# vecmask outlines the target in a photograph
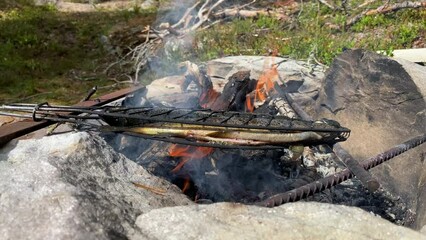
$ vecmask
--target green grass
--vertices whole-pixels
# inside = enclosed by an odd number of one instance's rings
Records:
[[[196,40],[201,43],[196,50],[201,59],[206,60],[221,56],[247,54],[259,55],[267,55],[274,51],[281,55],[286,55],[298,59],[306,59],[313,54],[321,62],[328,65],[337,54],[341,53],[344,48],[362,48],[374,51],[383,50],[390,52],[394,49],[403,48],[412,48],[414,40],[425,36],[426,28],[426,10],[403,10],[390,14],[382,14],[364,17],[357,23],[346,31],[343,27],[348,17],[341,12],[332,12],[326,7],[320,4],[319,12],[317,3],[305,3],[304,8],[299,17],[292,22],[284,22],[268,17],[260,17],[256,19],[240,19],[221,25],[217,25],[212,28],[199,33]],[[337,30],[328,26],[327,22],[340,26],[342,30]]]
[[[86,92],[94,86],[102,86],[114,84],[113,78],[102,71],[112,62],[117,60],[106,53],[100,41],[101,35],[107,35],[113,29],[119,29],[123,26],[136,26],[140,27],[153,22],[156,16],[155,11],[144,12],[136,11],[77,13],[61,13],[50,7],[36,7],[31,5],[32,0],[2,0],[0,6],[0,103],[17,101],[34,102],[48,101],[53,103],[70,104],[77,102],[85,96]],[[341,11],[333,11],[315,1],[305,1],[302,12],[290,22],[282,21],[269,17],[260,17],[256,19],[236,19],[196,33],[193,49],[173,52],[167,58],[159,53],[158,57],[165,63],[161,73],[165,74],[175,69],[176,62],[186,60],[198,62],[229,55],[270,55],[271,53],[289,56],[296,59],[307,59],[313,56],[319,61],[325,64],[330,64],[334,57],[345,48],[362,48],[375,51],[383,50],[390,54],[393,49],[413,47],[413,43],[420,38],[426,39],[426,10],[404,10],[389,14],[383,14],[363,17],[358,23],[348,29],[343,28],[345,21],[349,18]],[[145,84],[159,75],[147,74]],[[362,0],[349,1],[349,6],[357,6]],[[104,88],[99,94],[112,89]],[[327,25],[340,26],[340,30]]]
[[[100,41],[101,35],[107,35],[109,30],[117,24],[125,24],[136,19],[142,24],[151,23],[155,18],[155,13],[147,13],[123,11],[119,12],[67,13],[60,13],[50,6],[40,7],[31,6],[21,1],[21,4],[5,5],[0,18],[0,102],[8,102],[24,100],[33,102],[46,101],[66,104],[77,103],[94,85],[101,86],[110,85],[114,83],[103,71],[109,62],[116,59],[109,59]],[[99,90],[100,94],[111,89]]]

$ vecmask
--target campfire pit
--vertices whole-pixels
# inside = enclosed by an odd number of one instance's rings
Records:
[[[321,162],[313,154],[322,155],[323,160],[337,169],[343,167],[331,153],[329,145],[346,140],[349,136],[350,130],[342,127],[335,121],[325,119],[318,121],[301,120],[298,116],[306,116],[290,98],[287,92],[279,85],[278,64],[274,64],[255,80],[250,78],[250,71],[239,71],[231,75],[220,93],[215,90],[210,78],[192,63],[187,63],[187,73],[181,87],[184,95],[190,85],[195,83],[198,99],[198,106],[192,109],[172,108],[161,103],[162,99],[153,102],[138,99],[136,102],[144,102],[145,106],[129,106],[125,103],[135,102],[132,98],[123,101],[123,107],[97,107],[89,108],[18,104],[4,107],[4,109],[26,112],[35,120],[42,119],[73,122],[78,123],[87,129],[100,128],[108,140],[121,152],[133,158],[152,172],[176,184],[193,200],[199,203],[227,201],[275,206],[290,201],[295,201],[339,183],[351,177],[354,171],[346,170],[331,176],[318,171],[318,163],[310,165],[301,159]],[[126,134],[119,136],[119,144],[113,143],[117,141],[116,132]],[[363,170],[376,164],[371,163],[359,168]],[[98,120],[103,126],[87,120]],[[421,145],[422,139],[413,142]],[[146,92],[136,96],[147,96]]]
[[[183,78],[174,78],[181,92],[175,96],[149,98],[149,91],[136,94],[141,100],[131,96],[123,102],[123,106],[108,106],[89,108],[51,106],[47,104],[35,105],[13,105],[2,108],[22,111],[35,120],[44,119],[77,123],[84,130],[101,130],[104,137],[115,149],[137,162],[151,172],[175,184],[196,203],[206,203],[226,201],[272,206],[309,197],[308,199],[323,202],[330,202],[362,207],[395,222],[404,222],[405,203],[381,188],[377,193],[367,192],[358,181],[354,180],[317,195],[309,196],[315,193],[327,189],[348,179],[359,173],[351,169],[345,169],[346,162],[339,161],[328,146],[347,139],[350,131],[332,120],[311,121],[289,97],[288,93],[278,84],[273,65],[270,71],[260,77],[269,76],[261,81],[252,79],[248,71],[242,70],[231,75],[221,91],[217,90],[205,74],[199,74],[201,79],[194,78],[188,83],[190,77],[195,75],[187,75]],[[393,149],[387,153],[358,166],[363,170],[373,167],[425,141],[425,137],[421,136]],[[191,108],[172,108],[174,98],[184,104],[186,99],[192,99]],[[142,106],[129,105],[129,103],[144,102]],[[383,202],[390,204],[385,206]]]

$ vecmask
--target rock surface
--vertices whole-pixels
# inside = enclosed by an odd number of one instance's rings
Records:
[[[143,239],[387,239],[425,239],[425,236],[410,229],[398,226],[357,208],[335,205],[316,203],[308,203],[299,202],[284,205],[273,209],[227,203],[222,203],[207,205],[171,207],[153,210],[138,217],[136,224],[144,234]]]
[[[350,138],[341,145],[356,158],[362,160],[375,155],[411,138],[424,134],[426,129],[426,123],[425,84],[426,68],[401,60],[397,61],[381,55],[361,50],[351,50],[343,53],[334,60],[327,73],[316,106],[316,111],[313,115],[317,118],[325,117],[336,120],[352,130]],[[426,170],[424,160],[426,145],[422,145],[372,170],[373,175],[377,177],[383,186],[404,200],[413,212],[417,212],[417,219],[413,226],[420,228],[426,224],[425,207],[425,178]],[[417,205],[422,207],[416,209]]]
[[[140,166],[116,153],[102,140],[87,133],[71,133],[34,140],[19,141],[16,145],[10,144],[0,150],[0,235],[2,239],[105,239],[124,238],[138,232],[134,224],[135,220],[138,215],[159,207],[193,204],[180,191],[177,187],[165,181],[150,174]],[[160,189],[166,190],[165,195],[159,195],[145,189],[134,186],[132,182],[138,183]]]

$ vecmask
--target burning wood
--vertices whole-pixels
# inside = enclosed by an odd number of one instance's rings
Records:
[[[259,78],[256,85],[255,89],[251,93],[246,96],[246,105],[247,109],[249,112],[253,112],[255,108],[256,108],[264,104],[271,91],[274,91],[274,82],[278,80],[279,74],[278,76],[277,66],[273,66],[269,69],[265,70],[265,71]]]
[[[193,87],[187,89],[192,82],[198,87],[198,109],[180,109],[161,106],[162,103],[149,102],[149,107],[128,107],[72,108],[60,106],[40,105],[17,105],[5,107],[9,110],[17,110],[36,120],[45,119],[55,121],[67,121],[89,126],[91,130],[95,129],[105,132],[119,132],[150,139],[172,142],[174,145],[161,145],[165,161],[162,165],[167,165],[163,176],[168,176],[188,195],[193,194],[192,199],[211,199],[210,186],[202,186],[204,180],[200,182],[195,176],[205,178],[208,183],[219,184],[222,178],[229,178],[234,192],[229,195],[219,192],[219,200],[228,200],[253,202],[299,185],[295,180],[298,174],[293,174],[293,167],[300,171],[302,153],[303,147],[321,144],[333,144],[347,139],[350,131],[333,121],[305,121],[296,119],[287,113],[292,108],[286,102],[285,96],[280,96],[274,85],[279,82],[277,66],[266,66],[263,74],[256,80],[251,78],[250,71],[237,71],[231,75],[220,93],[214,90],[210,77],[206,75],[203,69],[190,62],[185,62],[186,72],[179,82],[183,94],[192,91],[192,96],[197,97]],[[231,155],[225,151],[216,151],[217,148],[252,149],[260,150],[273,149],[274,158],[266,158],[270,167],[263,169],[261,160],[259,166],[251,160],[254,156]],[[250,169],[262,168],[251,173],[254,179],[272,179],[268,182],[278,185],[272,187],[267,185],[259,187],[255,184],[251,187],[246,185],[246,176],[233,176],[240,173],[228,172],[230,163],[240,170],[242,164]],[[142,184],[134,185],[159,194],[163,193]],[[103,126],[93,124],[85,120],[99,120]],[[278,173],[270,169],[278,166],[284,172]],[[285,171],[287,165],[292,165],[289,173]],[[233,177],[241,178],[234,183]],[[260,153],[262,160],[265,155]],[[276,116],[279,111],[282,116]],[[290,163],[284,160],[290,158]]]
[[[214,150],[213,148],[205,147],[198,147],[173,144],[169,149],[169,153],[171,157],[181,157],[181,161],[180,162],[172,171],[174,174],[178,171],[183,167],[185,163],[193,159],[200,159],[212,153]]]

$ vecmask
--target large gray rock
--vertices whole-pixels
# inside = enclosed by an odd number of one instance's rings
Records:
[[[350,138],[341,145],[356,158],[362,160],[375,155],[409,139],[426,133],[426,123],[425,84],[426,68],[404,61],[399,61],[377,54],[361,50],[351,50],[343,53],[334,60],[327,73],[316,106],[316,118],[322,117],[334,119],[352,130]],[[379,180],[383,186],[404,200],[410,208],[407,217],[413,218],[413,213],[417,211],[417,219],[413,226],[420,228],[426,224],[425,205],[425,177],[426,171],[424,160],[426,145],[422,145],[376,168],[372,172]]]
[[[150,174],[140,166],[135,163],[116,153],[101,138],[85,133],[72,133],[41,138],[37,140],[28,140],[20,141],[16,144],[10,144],[0,150],[0,235],[2,239],[90,239],[123,238],[137,233],[134,223],[137,216],[156,208],[188,204],[192,203],[177,187],[165,181]],[[167,191],[165,195],[159,195],[145,189],[134,186],[131,182],[135,182]]]
[[[144,234],[142,239],[387,239],[425,239],[425,236],[410,229],[395,225],[389,222],[357,208],[335,205],[316,203],[305,203],[301,202],[288,204],[273,209],[237,204],[223,203],[208,205],[172,207],[153,210],[138,217],[136,224]]]

